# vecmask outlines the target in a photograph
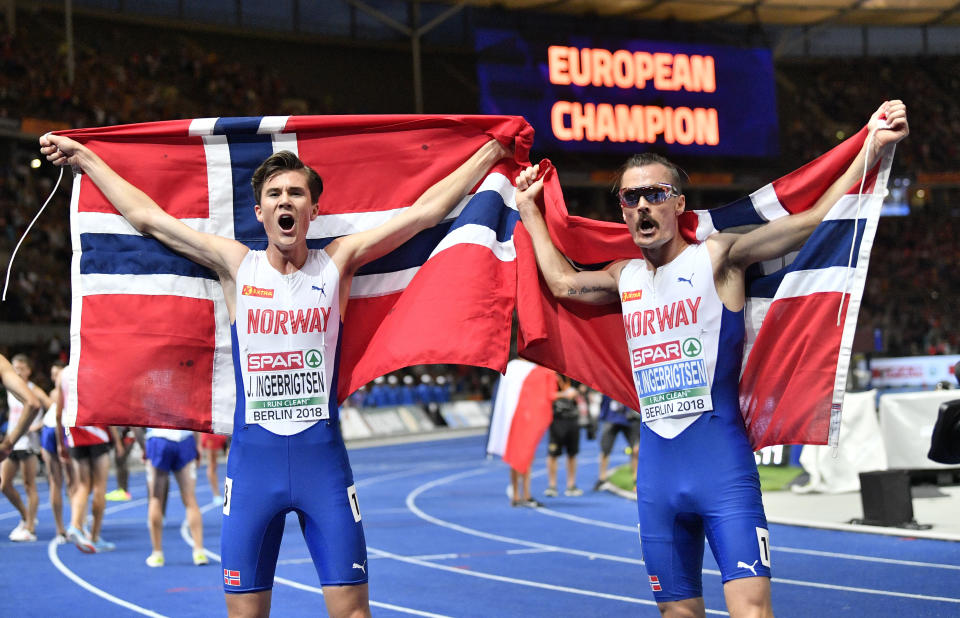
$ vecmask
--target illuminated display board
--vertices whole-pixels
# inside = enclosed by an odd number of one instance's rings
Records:
[[[522,115],[535,127],[538,147],[546,150],[635,153],[649,144],[672,153],[708,155],[766,156],[778,154],[778,129],[772,56],[768,49],[631,40],[597,40],[584,37],[557,37],[552,41],[527,40],[510,30],[476,29],[481,112],[488,114]]]

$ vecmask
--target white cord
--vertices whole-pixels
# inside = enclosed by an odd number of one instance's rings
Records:
[[[63,167],[61,167],[58,179],[52,191],[21,237],[12,253],[9,261],[1,300],[5,302],[13,263],[19,249],[31,229],[55,194],[62,179],[63,173]]]
[[[852,238],[847,268],[845,272],[844,284],[841,290],[841,295],[837,318],[837,327],[841,326],[841,317],[843,310],[843,302],[848,293],[848,286],[856,242],[857,232],[863,194],[863,190],[869,167],[870,155],[870,149],[872,145],[874,136],[879,127],[874,127],[868,134],[867,138],[863,172],[858,193],[856,214],[854,220],[853,238]]]

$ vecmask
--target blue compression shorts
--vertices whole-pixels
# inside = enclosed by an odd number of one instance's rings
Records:
[[[56,428],[44,426],[41,431],[41,445],[44,450],[55,455],[57,454],[57,445]]]
[[[762,504],[757,467],[739,418],[726,418],[708,412],[674,439],[664,439],[644,426],[641,431],[638,483],[638,504],[642,552],[651,588],[658,603],[702,597],[702,568],[705,536],[718,563],[724,583],[733,579],[756,576],[771,577],[768,528]]]
[[[177,472],[197,458],[195,438],[191,435],[186,439],[178,442],[159,437],[151,437],[146,440],[146,457],[155,469],[170,472]]]
[[[256,425],[239,426],[234,432],[225,483],[221,548],[225,593],[246,593],[272,589],[277,560],[287,512],[296,512],[309,550],[322,585],[360,585],[368,582],[366,546],[354,484],[345,446],[336,423],[321,420],[307,430],[291,436],[276,435]]]

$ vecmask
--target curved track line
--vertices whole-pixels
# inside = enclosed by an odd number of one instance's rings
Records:
[[[588,552],[522,540],[484,532],[442,520],[424,512],[416,506],[415,501],[418,496],[428,490],[470,476],[475,476],[483,473],[485,469],[476,469],[451,475],[425,483],[416,488],[407,496],[406,504],[414,514],[431,523],[471,535],[531,547],[535,547],[599,559],[644,564],[639,560],[605,554]],[[773,583],[786,584],[805,587],[854,592],[866,594],[942,602],[960,604],[960,598],[946,597],[854,587],[792,579],[772,578]],[[702,574],[721,575],[720,571],[711,569],[703,569]]]
[[[818,550],[771,545],[771,551],[774,555],[778,552],[858,561],[904,566],[950,570],[960,570],[960,565],[945,564],[906,560]],[[536,512],[545,515],[579,523],[636,534],[637,530],[636,526],[627,526],[565,513],[546,508],[537,508]]]
[[[626,602],[641,605],[656,606],[656,602],[650,600],[593,591],[546,583],[520,579],[472,570],[467,570],[450,566],[438,564],[416,558],[403,556],[374,548],[369,546],[368,549],[381,557],[388,558],[402,562],[462,575],[537,588],[586,596]],[[721,612],[713,610],[706,610],[709,614],[730,615],[725,612]]]
[[[137,613],[155,618],[166,618],[165,616],[114,596],[91,584],[77,575],[67,567],[59,558],[57,554],[57,545],[54,539],[48,543],[47,551],[49,559],[60,572],[79,586],[92,593],[110,602],[123,607]]]

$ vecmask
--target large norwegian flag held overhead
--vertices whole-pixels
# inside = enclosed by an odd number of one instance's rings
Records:
[[[753,448],[782,444],[837,444],[841,410],[854,334],[871,250],[893,155],[892,148],[866,175],[861,197],[859,181],[833,207],[799,252],[748,269],[745,315],[747,337],[740,383],[740,407]],[[639,406],[630,371],[619,304],[600,306],[555,301],[538,274],[529,236],[520,224],[514,237],[518,258],[517,310],[520,323],[519,355],[585,383],[636,410]],[[847,169],[861,148],[868,133],[865,128],[818,159],[739,200],[716,209],[683,213],[680,229],[689,242],[701,242],[712,233],[756,225],[812,207],[822,193]],[[544,196],[545,217],[552,237],[562,252],[578,264],[598,267],[616,259],[643,257],[623,225],[569,216],[560,196],[558,176],[551,170],[547,173]]]
[[[338,386],[340,400],[375,377],[411,364],[456,363],[506,369],[516,278],[512,233],[517,218],[512,182],[528,154],[534,132],[522,118],[480,116],[306,116],[300,117],[215,118],[148,123],[62,132],[90,147],[122,176],[144,191],[172,215],[199,230],[236,239],[257,250],[267,246],[263,226],[256,220],[250,179],[255,168],[274,151],[291,150],[320,173],[324,184],[319,216],[308,232],[308,245],[319,249],[336,237],[374,227],[414,202],[424,190],[450,173],[491,137],[516,146],[516,161],[502,160],[444,222],[422,233],[392,253],[361,268],[354,280],[344,328]],[[75,418],[64,418],[66,424],[125,424],[230,432],[235,398],[229,323],[216,275],[135,231],[112,207],[93,183],[80,176],[74,181],[71,210],[72,284],[71,360],[78,368],[78,406]]]

